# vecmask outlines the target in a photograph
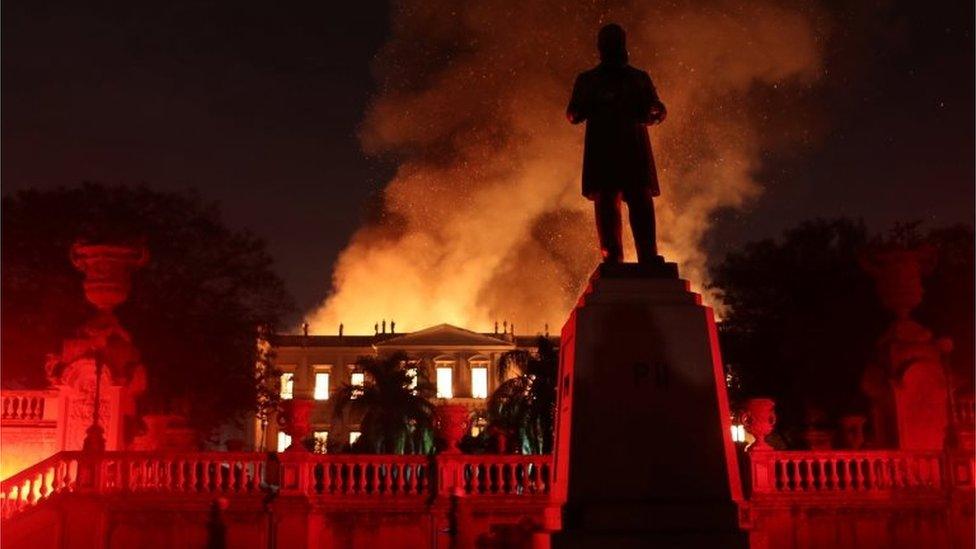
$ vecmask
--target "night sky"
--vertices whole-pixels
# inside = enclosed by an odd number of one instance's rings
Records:
[[[332,264],[394,170],[392,159],[368,158],[361,152],[356,130],[375,88],[369,65],[388,35],[389,6],[383,2],[258,4],[174,1],[165,3],[85,3],[7,2],[2,9],[3,192],[92,181],[145,184],[160,189],[196,188],[208,199],[219,201],[229,225],[249,228],[265,238],[300,309],[312,307],[326,295]],[[865,7],[830,1],[823,7],[833,33],[826,39],[826,73],[814,97],[802,99],[823,111],[818,138],[807,146],[769,154],[760,176],[767,192],[748,208],[722,214],[707,243],[714,257],[744,241],[772,235],[808,217],[845,215],[864,218],[873,229],[884,229],[897,220],[924,220],[933,226],[972,221],[974,213],[974,99],[973,2],[940,3],[904,0]]]

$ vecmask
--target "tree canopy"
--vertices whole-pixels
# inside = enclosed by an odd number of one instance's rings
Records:
[[[411,365],[406,353],[399,352],[383,358],[361,357],[356,364],[365,374],[364,384],[360,386],[346,384],[337,391],[334,412],[336,418],[341,418],[348,409],[361,417],[360,423],[361,435],[354,449],[370,453],[425,454],[433,451],[433,428],[434,406],[430,399],[435,396],[436,388],[429,380],[423,368]]]
[[[780,240],[767,239],[751,243],[731,253],[712,270],[712,284],[727,307],[720,329],[723,358],[740,382],[733,397],[767,395],[777,399],[781,425],[788,428],[803,424],[805,410],[811,407],[837,414],[860,410],[865,404],[859,388],[862,371],[874,354],[876,341],[891,320],[876,298],[873,281],[859,266],[858,256],[874,245],[897,243],[910,246],[928,243],[939,249],[938,267],[924,282],[926,292],[923,304],[915,311],[915,317],[939,336],[948,335],[955,340],[956,350],[951,359],[957,372],[971,372],[973,361],[973,228],[960,226],[924,231],[918,224],[902,224],[883,234],[872,236],[862,223],[848,219],[811,220],[786,231]],[[971,376],[961,380],[971,386]]]
[[[94,242],[144,241],[150,253],[149,265],[134,274],[130,298],[115,311],[142,354],[150,385],[140,405],[143,411],[186,413],[192,425],[206,432],[254,407],[258,389],[254,374],[257,329],[260,325],[272,331],[292,305],[282,282],[272,269],[272,260],[262,240],[247,231],[233,230],[223,224],[216,205],[204,203],[194,192],[160,192],[144,187],[110,186],[88,183],[77,187],[23,191],[2,197],[2,353],[4,385],[34,387],[44,385],[44,354],[59,351],[60,343],[93,312],[83,296],[81,277],[68,260],[70,245],[79,238]]]
[[[504,433],[513,438],[518,445],[515,449],[524,454],[538,454],[551,452],[553,443],[556,399],[556,381],[558,374],[558,352],[547,338],[541,336],[537,341],[538,353],[521,350],[509,351],[500,360],[501,374],[513,368],[518,375],[509,379],[496,388],[487,401],[488,428]]]

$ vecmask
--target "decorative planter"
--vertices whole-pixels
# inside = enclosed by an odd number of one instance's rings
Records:
[[[449,454],[454,454],[461,453],[458,444],[467,432],[470,419],[470,412],[465,406],[457,404],[442,404],[437,406],[436,411],[436,421],[438,434],[446,443],[446,447],[442,453]]]
[[[772,448],[764,439],[772,433],[775,425],[776,417],[774,409],[776,403],[770,398],[754,398],[746,401],[741,417],[745,430],[756,439],[746,450],[751,451],[757,451],[771,450]]]
[[[91,244],[76,242],[71,249],[71,260],[73,265],[86,276],[83,285],[86,299],[99,310],[108,312],[127,299],[131,285],[131,273],[148,262],[148,253],[144,246],[138,246],[107,244]]]
[[[283,400],[280,404],[281,411],[278,416],[278,423],[281,430],[291,437],[292,442],[285,451],[292,452],[308,452],[302,443],[311,431],[311,412],[315,401],[307,398],[294,398],[287,400]]]

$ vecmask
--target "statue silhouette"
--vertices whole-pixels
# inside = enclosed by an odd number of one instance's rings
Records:
[[[618,24],[607,24],[598,33],[599,65],[577,76],[566,116],[573,125],[586,121],[582,182],[582,194],[594,202],[596,220],[603,262],[619,263],[623,260],[621,214],[621,198],[628,204],[630,224],[640,263],[655,261],[657,255],[655,221],[652,197],[660,194],[654,161],[646,126],[659,123],[665,119],[666,111],[648,74],[629,65],[625,32]]]

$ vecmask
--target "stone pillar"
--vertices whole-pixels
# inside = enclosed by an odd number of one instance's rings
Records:
[[[947,338],[936,339],[930,331],[910,317],[912,311],[921,303],[923,295],[922,279],[934,266],[936,256],[934,248],[923,247],[915,249],[890,249],[878,250],[861,258],[862,267],[874,278],[879,299],[883,305],[895,318],[879,342],[877,362],[867,368],[864,386],[877,404],[887,406],[888,410],[874,410],[876,432],[893,431],[884,424],[894,424],[898,447],[905,449],[938,450],[944,447],[948,425],[948,382],[944,366],[944,355],[951,351],[952,343]],[[884,416],[892,413],[893,408],[894,422]],[[888,434],[889,444],[894,437]]]
[[[45,367],[49,381],[60,389],[63,414],[62,441],[64,450],[80,450],[86,431],[91,424],[98,362],[103,367],[100,386],[100,423],[105,439],[105,448],[109,450],[119,449],[126,443],[124,425],[134,420],[136,412],[135,399],[146,390],[146,375],[137,351],[128,332],[121,326],[113,310],[127,299],[131,286],[131,274],[148,262],[148,251],[140,245],[92,244],[78,241],[71,247],[70,257],[73,265],[84,274],[83,288],[87,300],[96,310],[95,314],[80,327],[76,335],[63,341],[61,354],[50,357]]]
[[[553,488],[555,500],[564,502],[561,531],[552,535],[552,547],[745,547],[748,537],[739,529],[737,501],[741,501],[741,489],[723,373],[713,314],[677,275],[676,265],[662,262],[656,265],[601,265],[592,276],[588,286],[562,330]]]

